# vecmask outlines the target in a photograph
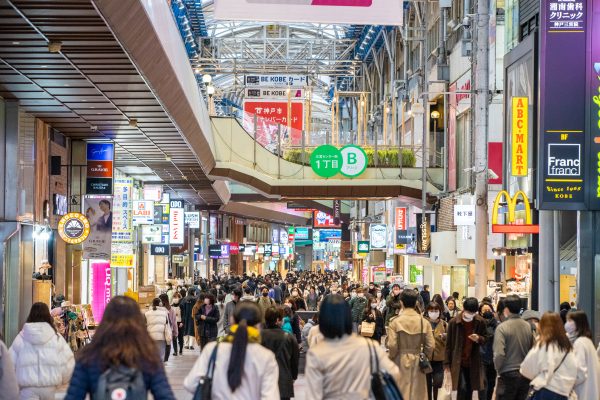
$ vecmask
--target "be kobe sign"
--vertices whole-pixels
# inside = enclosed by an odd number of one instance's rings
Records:
[[[340,149],[331,145],[324,145],[318,147],[312,152],[310,160],[311,167],[318,176],[329,178],[335,176],[338,172],[347,177],[353,178],[362,174],[367,169],[367,156],[365,152],[361,147],[354,145],[348,145]]]

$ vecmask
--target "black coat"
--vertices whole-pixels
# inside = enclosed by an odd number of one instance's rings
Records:
[[[286,332],[279,328],[273,329],[263,329],[261,332],[261,344],[272,351],[275,355],[279,369],[279,384],[280,396],[289,398],[294,397],[294,382],[298,376],[299,352],[298,343],[294,336]]]
[[[183,326],[184,335],[189,336],[195,336],[194,323],[192,315],[192,310],[196,300],[195,296],[187,296],[182,299],[180,307],[181,309],[181,315]]]
[[[220,314],[217,306],[213,305],[211,310],[203,321],[200,316],[205,315],[206,309],[206,304],[202,304],[200,311],[196,315],[196,322],[198,329],[198,335],[202,337],[217,338],[218,334],[218,328],[217,324],[220,318]]]

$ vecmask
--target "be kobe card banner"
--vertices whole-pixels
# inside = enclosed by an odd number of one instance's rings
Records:
[[[246,20],[276,22],[296,22],[377,25],[402,26],[403,4],[402,0],[215,0],[215,18],[221,20]]]

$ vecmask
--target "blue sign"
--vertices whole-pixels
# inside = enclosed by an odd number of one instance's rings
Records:
[[[87,160],[100,161],[113,161],[114,157],[114,143],[87,143]]]
[[[325,242],[331,239],[341,239],[341,230],[339,229],[323,229],[319,230],[315,230],[318,232],[320,242]]]

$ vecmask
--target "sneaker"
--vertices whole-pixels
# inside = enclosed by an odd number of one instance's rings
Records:
[[[180,357],[182,354],[181,350],[179,353]]]

